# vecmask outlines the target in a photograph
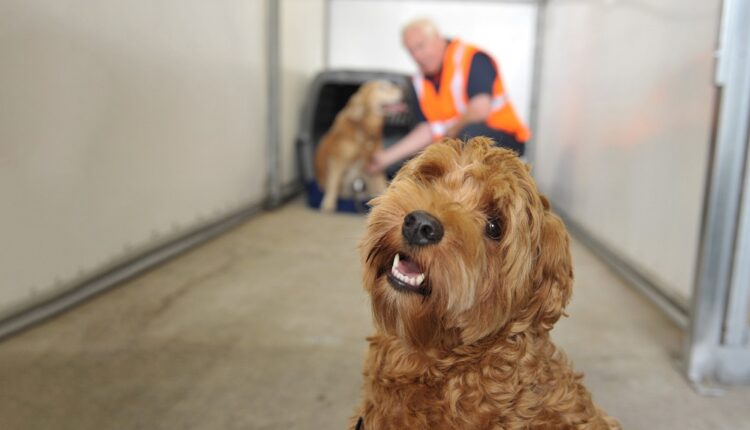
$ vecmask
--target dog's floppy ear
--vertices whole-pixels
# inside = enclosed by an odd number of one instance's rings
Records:
[[[361,121],[365,117],[366,109],[366,98],[363,92],[359,91],[353,95],[347,104],[345,110],[346,115],[353,121]]]
[[[546,198],[542,196],[541,199],[544,215],[541,228],[541,232],[533,284],[534,289],[533,296],[535,311],[535,319],[543,329],[549,330],[560,317],[571,296],[573,279],[572,262],[569,247],[569,238],[562,220],[549,209],[550,205]]]
[[[540,195],[540,200],[541,198],[542,205],[545,210],[545,212],[550,210],[550,204],[548,200],[544,195]]]

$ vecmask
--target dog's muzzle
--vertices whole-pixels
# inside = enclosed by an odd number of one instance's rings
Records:
[[[442,239],[444,232],[443,227],[439,220],[426,211],[419,210],[409,213],[404,219],[402,229],[402,234],[407,244],[414,246],[424,246],[438,243]]]

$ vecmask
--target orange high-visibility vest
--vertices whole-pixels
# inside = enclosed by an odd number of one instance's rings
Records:
[[[434,139],[438,139],[445,135],[446,131],[452,126],[467,109],[468,101],[467,89],[469,73],[472,60],[475,54],[480,51],[477,47],[453,39],[448,45],[444,54],[441,79],[438,92],[432,83],[420,74],[413,77],[413,82],[422,111],[429,124]],[[496,62],[490,57],[497,72],[492,91],[492,110],[485,122],[487,126],[511,134],[520,142],[525,142],[532,136],[529,130],[521,121],[507,97]]]

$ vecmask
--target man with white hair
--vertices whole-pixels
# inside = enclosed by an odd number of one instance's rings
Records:
[[[418,19],[404,26],[402,33],[402,42],[419,67],[419,73],[412,78],[418,104],[413,109],[419,124],[403,138],[390,147],[375,154],[368,167],[371,172],[381,171],[390,165],[414,155],[431,143],[446,137],[455,137],[465,139],[477,136],[486,136],[494,139],[498,145],[514,150],[520,155],[524,155],[525,143],[530,137],[530,132],[517,115],[506,93],[496,62],[486,53],[474,46],[455,39],[445,39],[433,23],[426,19]]]

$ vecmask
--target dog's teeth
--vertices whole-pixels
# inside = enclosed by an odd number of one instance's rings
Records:
[[[412,277],[400,272],[398,268],[400,261],[400,254],[396,253],[394,257],[393,264],[391,269],[391,273],[394,277],[403,282],[412,286],[418,287],[424,282],[425,276],[423,273]]]

